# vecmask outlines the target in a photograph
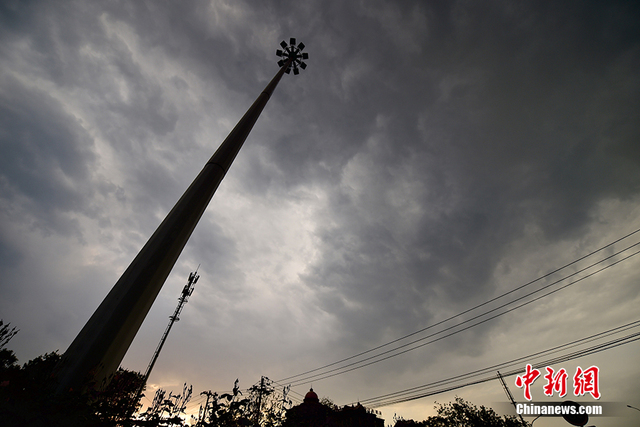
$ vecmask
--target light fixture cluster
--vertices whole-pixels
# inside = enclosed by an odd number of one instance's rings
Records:
[[[280,67],[284,66],[291,58],[289,65],[285,71],[288,75],[292,69],[295,75],[299,74],[299,68],[304,69],[306,68],[306,63],[302,61],[308,59],[308,54],[302,52],[305,46],[301,41],[296,47],[296,38],[290,38],[289,46],[284,40],[280,44],[284,50],[276,49],[276,55],[282,58],[277,62]]]

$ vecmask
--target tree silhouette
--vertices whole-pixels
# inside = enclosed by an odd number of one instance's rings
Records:
[[[6,348],[5,349],[6,345],[18,332],[15,327],[10,329],[10,324],[4,324],[3,320],[0,319],[0,370],[6,370],[14,367],[18,360],[13,351]]]
[[[479,408],[457,396],[455,402],[451,402],[446,404],[442,404],[437,407],[437,415],[430,417],[423,421],[419,422],[412,420],[396,419],[395,427],[527,427],[531,424],[524,423],[515,417],[510,416],[500,417],[493,409],[482,406]]]
[[[145,412],[134,419],[130,417],[132,405],[144,377],[138,372],[120,369],[112,376],[106,386],[73,391],[61,394],[54,393],[56,386],[53,372],[61,357],[57,352],[47,353],[19,366],[15,354],[5,346],[18,331],[0,320],[0,420],[7,425],[19,425],[23,427],[49,426],[82,427],[88,426],[103,427],[121,426],[126,427],[183,427],[187,424],[184,418],[186,407],[192,395],[192,388],[185,383],[181,394],[174,395],[163,390],[157,390],[153,403]],[[236,379],[231,393],[219,394],[211,391],[201,392],[206,398],[205,405],[201,406],[197,418],[192,416],[196,427],[281,427],[285,425],[299,425],[295,418],[295,412],[288,420],[286,414],[292,403],[288,398],[289,387],[285,387],[281,394],[277,393],[271,381],[263,376],[259,383],[249,388],[247,397],[243,396]],[[490,408],[478,407],[457,397],[455,401],[437,406],[437,415],[418,422],[394,417],[395,427],[527,427],[531,425],[514,417],[501,417]],[[371,415],[361,406],[340,408],[327,398],[316,404],[323,408],[325,425],[344,427],[374,424],[375,416]],[[356,416],[362,411],[366,416]],[[365,418],[371,422],[362,424]]]
[[[186,406],[192,395],[192,386],[187,387],[186,382],[183,387],[182,395],[174,395],[171,391],[167,397],[166,391],[162,389],[157,390],[151,406],[137,420],[130,420],[131,425],[140,426],[151,426],[155,427],[162,426],[184,426],[185,421],[180,415],[185,413]],[[130,398],[134,399],[135,395]]]
[[[231,394],[227,393],[220,394],[209,391],[200,394],[208,396],[204,407],[200,408],[199,414],[196,425],[198,427],[244,427],[252,425],[251,416],[251,401],[247,398],[241,398],[242,394],[238,386],[239,381],[236,380]]]
[[[57,352],[46,353],[27,362],[22,366],[17,365],[17,359],[12,351],[4,347],[17,332],[14,328],[9,330],[9,325],[0,321],[0,418],[5,425],[19,425],[23,427],[38,426],[58,426],[73,427],[126,425],[127,409],[142,379],[142,375],[137,372],[120,369],[114,374],[109,385],[101,390],[91,390],[87,392],[75,391],[59,394],[54,393],[56,383],[52,374],[61,357]]]

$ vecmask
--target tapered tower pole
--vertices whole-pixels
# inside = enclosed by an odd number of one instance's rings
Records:
[[[83,389],[87,387],[103,387],[118,367],[171,270],[203,213],[284,73],[299,74],[299,68],[307,68],[303,60],[308,58],[302,43],[297,44],[293,37],[289,44],[281,43],[284,50],[277,50],[280,69],[221,145],[128,267],[83,328],[64,354],[55,374],[58,381],[58,392],[74,389]]]

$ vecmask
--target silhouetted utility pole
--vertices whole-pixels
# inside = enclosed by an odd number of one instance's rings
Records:
[[[234,128],[134,259],[63,355],[56,371],[59,392],[91,386],[104,387],[118,367],[171,270],[203,213],[284,73],[299,74],[299,68],[307,68],[303,60],[309,56],[302,52],[304,44],[296,44],[295,38],[291,38],[289,46],[284,40],[276,53],[281,58],[278,64],[281,68]]]
[[[262,416],[262,410],[264,401],[273,393],[275,389],[271,385],[271,380],[264,376],[261,376],[260,385],[258,386],[253,386],[249,389],[253,393],[257,393],[257,400],[256,404],[254,417],[256,418],[254,423],[256,427],[259,427]],[[276,410],[272,405],[270,410]]]
[[[143,377],[140,387],[133,402],[131,413],[132,415],[142,395],[151,372],[156,362],[171,329],[174,323],[180,320],[179,317],[184,306],[188,301],[188,299],[193,293],[195,285],[200,277],[197,273],[197,268],[195,272],[190,273],[187,284],[184,287],[178,300],[179,302],[172,316],[169,317],[170,321],[162,336],[158,346],[155,351]]]
[[[497,375],[506,393],[508,398],[513,405],[517,413],[517,405],[512,395],[503,378],[500,372],[498,371],[497,370]],[[523,425],[527,425],[526,424],[522,415],[523,414],[518,414],[521,420]]]
[[[255,423],[256,427],[259,426],[260,419],[261,413],[262,400],[262,396],[265,390],[264,377],[265,376],[261,376],[260,387],[258,390],[258,398],[256,412],[255,419]]]

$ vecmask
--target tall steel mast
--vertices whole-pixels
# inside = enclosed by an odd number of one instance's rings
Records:
[[[221,145],[128,267],[63,355],[55,374],[58,381],[58,392],[90,386],[103,388],[118,367],[171,270],[203,213],[284,73],[299,74],[299,68],[307,68],[303,60],[308,58],[308,53],[301,53],[305,45],[291,38],[289,44],[282,42],[283,50],[278,49],[275,54],[281,58],[278,63],[280,69]]]

